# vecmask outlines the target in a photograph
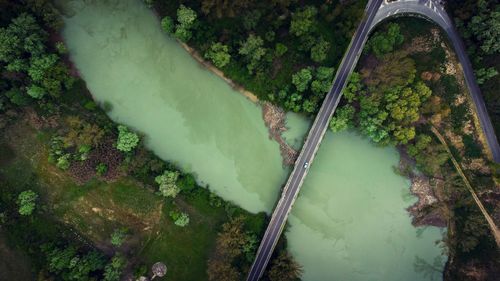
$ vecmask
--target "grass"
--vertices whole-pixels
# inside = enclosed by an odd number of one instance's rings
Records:
[[[169,272],[167,276],[169,280],[206,280],[206,265],[215,243],[215,239],[221,224],[227,220],[224,208],[214,208],[208,204],[208,190],[201,190],[190,196],[178,196],[174,202],[168,201],[132,178],[126,177],[112,183],[93,180],[82,186],[76,185],[68,174],[58,169],[47,161],[46,137],[44,132],[37,132],[23,124],[16,124],[5,136],[7,143],[0,143],[0,176],[14,188],[16,194],[23,190],[32,189],[39,193],[42,205],[59,221],[78,232],[100,249],[109,254],[117,250],[129,255],[129,259],[150,268],[153,263],[161,261],[167,264]],[[115,249],[110,245],[110,234],[120,226],[129,229],[129,237],[121,248]],[[190,224],[183,228],[175,225],[168,215],[174,208],[188,213],[190,217]]]

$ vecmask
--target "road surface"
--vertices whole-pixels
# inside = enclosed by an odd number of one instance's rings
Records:
[[[433,0],[402,0],[391,2],[383,0],[369,0],[364,16],[350,44],[337,72],[331,89],[327,95],[310,130],[305,143],[297,160],[293,170],[285,186],[263,237],[256,256],[246,280],[251,281],[256,281],[260,279],[272,255],[274,249],[280,237],[290,211],[299,192],[304,179],[312,162],[327,128],[331,117],[336,109],[349,76],[353,70],[367,40],[370,31],[383,20],[396,15],[407,14],[414,14],[421,15],[435,22],[443,28],[450,38],[462,66],[466,82],[476,109],[487,143],[495,161],[500,163],[500,148],[478,86],[469,60],[466,54],[464,46],[450,19],[442,7]]]

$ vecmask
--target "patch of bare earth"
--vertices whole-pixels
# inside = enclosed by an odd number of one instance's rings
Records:
[[[286,142],[282,136],[282,133],[287,130],[286,125],[285,127],[286,114],[284,110],[268,102],[262,104],[263,119],[267,127],[271,138],[278,142],[284,165],[293,165],[299,153],[289,145]]]

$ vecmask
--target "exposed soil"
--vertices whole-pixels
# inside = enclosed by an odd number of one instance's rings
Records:
[[[447,219],[439,203],[439,194],[435,193],[435,188],[440,186],[438,181],[431,185],[430,179],[424,175],[416,173],[414,169],[414,163],[402,148],[399,148],[400,156],[399,170],[407,172],[406,176],[411,180],[410,192],[419,199],[417,202],[406,209],[412,215],[412,224],[415,226],[419,226],[430,225],[440,227],[447,227]]]
[[[263,118],[266,125],[269,131],[270,137],[279,143],[284,166],[285,165],[293,165],[299,153],[289,145],[288,145],[282,136],[282,133],[287,130],[286,125],[285,127],[286,114],[284,110],[268,102],[264,102],[262,105]]]

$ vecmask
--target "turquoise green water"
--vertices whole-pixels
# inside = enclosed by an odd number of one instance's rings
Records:
[[[441,229],[433,227],[416,228],[411,225],[411,219],[405,209],[415,201],[415,197],[409,194],[409,184],[408,180],[395,174],[391,166],[398,164],[398,155],[394,148],[377,148],[366,140],[353,133],[333,134],[329,132],[325,137],[295,205],[289,220],[290,227],[287,235],[290,251],[304,267],[304,280],[311,281],[334,280],[366,281],[377,280],[389,281],[410,280],[439,280],[445,259],[441,255],[441,249],[433,243],[442,239]]]
[[[201,67],[174,41],[161,32],[157,18],[138,0],[79,1],[68,1],[66,23],[63,35],[71,54],[71,58],[97,101],[112,103],[111,118],[144,133],[147,145],[160,157],[176,162],[182,169],[193,172],[200,183],[208,184],[218,194],[252,212],[270,211],[287,174],[281,163],[278,144],[269,139],[259,108],[234,91],[221,80]],[[420,262],[419,258],[431,264],[440,254],[434,242],[442,237],[437,228],[420,229],[412,228],[406,209],[415,199],[408,194],[408,181],[393,173],[392,168],[397,162],[397,154],[393,148],[377,148],[353,133],[327,134],[290,217],[290,227],[287,235],[291,252],[304,267],[304,281],[335,280],[431,280],[438,275]],[[309,121],[297,115],[288,115],[286,138],[294,147],[301,147],[302,137],[309,127]]]
[[[67,5],[68,15],[63,35],[68,46],[72,59],[95,99],[101,102],[107,101],[114,107],[109,114],[113,120],[127,125],[145,134],[147,146],[163,158],[173,161],[185,170],[194,172],[201,183],[208,184],[212,190],[252,212],[271,210],[286,173],[282,166],[278,144],[270,140],[262,118],[260,108],[233,91],[225,82],[201,67],[173,40],[161,32],[158,20],[140,1],[128,0],[104,1],[69,1]]]

